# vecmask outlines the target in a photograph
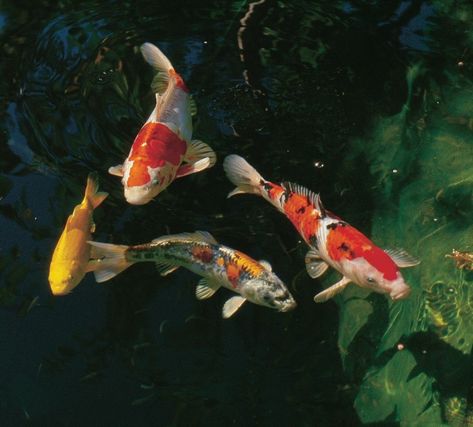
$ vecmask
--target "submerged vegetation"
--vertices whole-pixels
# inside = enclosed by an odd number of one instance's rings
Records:
[[[286,1],[122,2],[45,1],[39,9],[27,1],[4,4],[0,12],[1,73],[0,222],[3,236],[0,254],[0,304],[3,320],[2,377],[0,416],[6,425],[17,425],[22,420],[44,423],[139,425],[159,420],[161,425],[326,425],[386,424],[467,425],[473,418],[471,355],[473,339],[472,281],[473,133],[472,29],[473,7],[469,1]],[[287,220],[258,198],[224,199],[231,187],[218,163],[210,172],[177,182],[149,206],[126,206],[119,181],[107,174],[107,168],[122,161],[153,104],[152,75],[136,48],[145,40],[162,45],[191,88],[198,107],[193,134],[213,146],[220,160],[228,153],[240,153],[276,181],[291,180],[320,193],[326,206],[371,237],[382,248],[402,247],[423,261],[404,276],[413,289],[410,299],[396,303],[353,286],[327,304],[314,305],[313,295],[337,280],[336,272],[312,281],[304,270],[305,247]],[[298,301],[298,310],[283,315],[247,305],[236,318],[222,323],[219,313],[226,294],[204,302],[194,300],[195,276],[179,271],[163,280],[150,265],[135,266],[109,284],[98,286],[90,276],[67,298],[52,298],[48,289],[47,272],[52,250],[68,215],[81,198],[86,175],[96,169],[109,198],[95,215],[97,240],[130,244],[144,242],[165,234],[208,229],[220,242],[243,250],[256,259],[268,259]]]

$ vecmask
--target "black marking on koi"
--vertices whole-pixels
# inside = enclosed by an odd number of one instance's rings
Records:
[[[338,226],[345,227],[346,225],[346,223],[342,221],[338,221],[340,222],[332,223],[331,223],[326,226],[327,230],[335,230]]]

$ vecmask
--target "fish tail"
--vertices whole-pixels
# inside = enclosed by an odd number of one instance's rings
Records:
[[[84,201],[88,201],[92,205],[94,209],[99,206],[108,195],[108,192],[98,192],[98,174],[95,172],[89,174],[87,180],[87,184],[84,197]]]
[[[134,263],[134,262],[126,260],[126,253],[128,246],[89,241],[87,242],[91,247],[91,259],[88,264],[87,271],[93,271],[97,282],[99,283],[104,282],[114,277]]]
[[[168,58],[164,55],[160,49],[151,43],[148,42],[141,45],[140,49],[143,56],[146,62],[152,66],[156,71],[168,73],[174,68]]]
[[[227,156],[224,160],[223,167],[228,179],[237,187],[226,196],[228,198],[241,193],[248,193],[260,195],[262,194],[261,189],[261,183],[266,181],[262,177],[246,160],[239,156],[234,154]]]
[[[172,77],[178,76],[171,63],[159,48],[152,44],[147,42],[140,46],[141,53],[146,62],[151,65],[156,72],[157,72],[151,84],[151,88],[156,94],[156,105],[159,106],[162,101],[160,97],[167,89]],[[157,112],[153,111],[153,114],[157,114]],[[184,85],[182,81],[182,85]]]

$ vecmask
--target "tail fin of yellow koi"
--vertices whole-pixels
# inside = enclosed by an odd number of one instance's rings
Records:
[[[90,241],[86,242],[92,247],[91,252],[91,259],[87,267],[87,271],[93,271],[97,282],[99,283],[104,282],[114,277],[134,263],[126,260],[125,253],[129,246],[123,245],[117,245]]]
[[[99,206],[108,195],[108,192],[98,192],[98,174],[95,172],[89,174],[87,180],[87,184],[84,197],[84,201],[88,200],[91,205],[92,205],[94,209]]]
[[[260,187],[261,183],[265,181],[260,174],[247,162],[240,156],[232,154],[224,158],[223,167],[228,179],[237,187],[226,196],[228,198],[241,193],[261,194]]]

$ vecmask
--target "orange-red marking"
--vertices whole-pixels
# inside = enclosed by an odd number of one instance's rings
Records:
[[[208,263],[212,261],[213,257],[213,252],[211,248],[204,246],[197,246],[193,248],[192,249],[192,255],[196,258],[200,260],[205,263]]]
[[[334,261],[341,261],[345,259],[350,260],[355,258],[362,257],[369,263],[379,271],[383,273],[384,278],[388,280],[392,280],[396,279],[398,270],[396,265],[388,255],[378,247],[373,244],[367,237],[353,227],[346,225],[340,225],[335,228],[330,230],[327,236],[327,242],[326,242],[328,254]]]
[[[233,288],[236,288],[240,274],[240,269],[235,263],[231,262],[229,262],[226,267],[226,270],[227,276]]]
[[[150,176],[148,172],[148,167],[155,168],[163,165],[167,162],[178,167],[187,148],[186,142],[180,138],[166,126],[160,123],[146,123],[141,129],[134,141],[129,159],[133,164],[131,168],[127,184],[129,186],[139,186],[147,184],[150,180]]]
[[[180,75],[173,69],[169,71],[170,76],[175,79],[176,85],[177,87],[181,89],[187,93],[189,93],[189,90],[186,85],[184,81]]]

